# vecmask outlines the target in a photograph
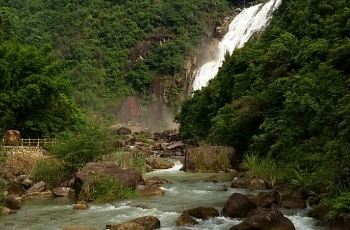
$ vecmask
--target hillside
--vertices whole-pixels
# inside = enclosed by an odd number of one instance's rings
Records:
[[[171,78],[182,69],[185,59],[208,33],[208,25],[228,15],[229,9],[229,0],[214,1],[210,0],[180,1],[141,0],[135,1],[90,0],[42,1],[0,0],[1,25],[0,40],[2,53],[0,57],[1,63],[16,62],[18,66],[13,69],[7,66],[3,67],[11,80],[1,79],[2,94],[13,95],[12,100],[2,96],[0,100],[0,126],[2,131],[8,129],[19,129],[26,135],[42,136],[56,133],[75,125],[80,119],[78,114],[74,115],[74,109],[101,114],[105,112],[106,102],[130,94],[145,94],[155,76]],[[61,84],[65,84],[66,90],[56,86],[48,92],[35,92],[19,82],[23,75],[43,74],[41,68],[45,68],[54,63]],[[69,110],[51,113],[55,106],[48,105],[53,101],[33,102],[35,101],[50,100],[46,97],[59,98],[57,94],[64,95],[67,106],[59,105]],[[38,64],[38,60],[30,60],[33,54],[43,62],[39,69],[24,70],[26,65]],[[28,102],[23,101],[16,92],[23,91],[30,91],[27,97]],[[29,50],[30,54],[22,60],[13,56]],[[48,123],[60,121],[62,117],[66,121],[52,127]],[[43,105],[50,107],[50,111],[41,110]],[[31,117],[33,113],[37,114],[35,118]],[[33,85],[38,83],[34,80]]]
[[[217,77],[204,89],[197,92],[183,104],[181,113],[176,117],[180,124],[183,137],[204,140],[211,143],[234,146],[241,160],[245,154],[266,158],[277,163],[282,172],[278,175],[280,179],[293,184],[308,196],[324,199],[340,196],[342,204],[335,207],[345,207],[345,196],[349,200],[350,182],[350,145],[350,96],[349,92],[350,68],[350,2],[343,0],[330,1],[300,0],[285,0],[265,32],[231,56],[227,58]]]

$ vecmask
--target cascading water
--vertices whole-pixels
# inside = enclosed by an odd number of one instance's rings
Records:
[[[203,87],[207,85],[209,81],[217,75],[219,69],[222,65],[225,58],[226,53],[232,54],[235,49],[243,47],[246,42],[255,34],[267,25],[272,16],[273,11],[278,8],[282,1],[283,0],[270,0],[264,4],[262,3],[243,10],[241,13],[239,13],[231,23],[229,27],[229,31],[220,42],[218,46],[218,52],[216,60],[207,63],[200,67],[195,73],[195,79],[193,85],[193,91],[199,90]]]

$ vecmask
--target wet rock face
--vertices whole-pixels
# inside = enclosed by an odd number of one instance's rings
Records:
[[[267,189],[267,187],[265,181],[257,178],[241,177],[243,178],[235,177],[232,183],[232,187],[237,188],[258,189],[257,190],[261,189],[262,190]]]
[[[281,213],[280,211],[272,209],[262,209],[258,210],[255,210],[250,213],[248,218],[239,224],[232,227],[230,230],[251,230],[255,229],[266,230],[295,230],[295,228],[292,222]]]
[[[276,205],[278,205],[280,201],[280,196],[279,192],[275,191],[270,191],[268,192],[261,192],[256,196],[251,198],[251,201],[257,205],[259,207],[270,207],[275,204]]]
[[[9,197],[5,197],[4,201],[4,205],[5,207],[10,209],[13,210],[17,210],[21,208],[20,201],[19,201],[13,197],[11,196],[7,196]]]
[[[223,210],[223,214],[225,217],[238,218],[243,218],[247,216],[250,211],[257,208],[257,206],[244,195],[237,193],[235,193],[231,195],[231,196],[227,201],[225,205]]]
[[[221,146],[201,146],[203,147],[190,148],[186,150],[185,157],[185,167],[184,165],[186,171],[214,172],[227,170],[228,168],[232,167],[235,159],[235,151],[233,148]]]
[[[282,196],[282,199],[281,204],[284,208],[291,209],[303,209],[306,207],[306,203],[304,199],[303,198],[302,194],[299,192],[293,192],[286,194]]]
[[[187,215],[200,219],[207,219],[219,216],[219,212],[215,208],[203,207],[200,207],[196,208],[187,210],[182,213],[183,215]]]
[[[160,220],[155,217],[151,216],[144,216],[146,217],[142,217],[120,224],[114,224],[108,225],[107,224],[106,229],[113,230],[155,230],[160,228]]]
[[[171,162],[164,159],[158,158],[148,158],[146,161],[146,163],[154,169],[168,169],[173,167],[173,163],[171,163]]]
[[[4,144],[7,146],[17,146],[21,145],[21,135],[19,131],[15,130],[9,130],[5,132],[4,137]]]

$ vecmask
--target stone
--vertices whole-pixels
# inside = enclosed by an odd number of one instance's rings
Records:
[[[182,149],[183,149],[187,146],[185,144],[180,141],[173,143],[167,146],[166,149],[167,150]]]
[[[233,193],[230,197],[226,202],[226,203],[223,209],[223,214],[225,217],[238,218],[245,218],[251,210],[255,209],[258,207],[244,195],[237,193]]]
[[[158,158],[147,158],[146,161],[146,163],[152,167],[154,169],[165,169],[172,168],[174,164],[169,161],[164,159]]]
[[[339,215],[335,220],[330,223],[330,230],[349,230],[350,228],[350,214],[344,214],[346,213]]]
[[[70,225],[72,226],[67,226],[62,229],[64,230],[96,230],[96,228],[82,226]]]
[[[17,210],[21,208],[20,201],[15,198],[16,197],[10,196],[8,196],[4,198],[4,206],[12,210]]]
[[[187,215],[200,219],[207,219],[219,216],[219,213],[217,209],[208,207],[197,207],[199,208],[195,208],[187,210],[182,213],[183,215]]]
[[[149,178],[145,179],[145,183],[147,184],[151,184],[156,185],[165,184],[169,182],[165,179],[164,179],[157,177],[151,177],[153,178]]]
[[[136,191],[138,191],[141,195],[146,196],[163,195],[164,195],[164,190],[163,190],[158,187],[154,185],[149,185],[145,184],[147,185],[139,185],[136,187]]]
[[[155,217],[151,216],[144,216],[146,217],[142,217],[120,224],[114,224],[108,225],[107,224],[106,229],[115,230],[155,230],[160,228],[160,220]]]
[[[44,181],[41,181],[35,184],[31,187],[24,193],[28,193],[26,194],[30,193],[41,192],[45,191],[46,187],[46,185]]]
[[[190,216],[185,214],[183,214],[179,216],[176,221],[176,226],[192,226],[197,224],[199,223]]]
[[[284,230],[295,230],[295,228],[292,222],[281,213],[280,211],[272,209],[271,210],[267,209],[261,209],[263,210],[258,210],[253,213],[245,220],[239,224],[232,227],[230,230]]]
[[[21,145],[21,135],[19,131],[15,130],[9,130],[7,131],[6,131],[3,138],[4,140],[4,144],[7,146],[17,146]]]
[[[235,177],[232,183],[232,187],[237,188],[243,188],[250,189],[263,190],[267,189],[267,187],[265,181],[257,178],[241,177],[243,178],[237,177]]]
[[[51,197],[53,195],[52,192],[53,191],[47,190],[49,191],[39,192],[26,193],[21,196],[23,200],[30,199],[45,199]]]
[[[15,182],[11,182],[6,185],[6,191],[7,191],[9,195],[22,195],[25,191],[22,185]]]
[[[202,146],[200,147],[194,147],[186,149],[185,156],[185,161],[184,165],[185,171],[191,172],[195,172],[199,171],[204,172],[217,172],[223,170],[227,170],[234,165],[235,157],[235,151],[233,148],[221,146]],[[223,169],[222,167],[223,163],[227,163],[227,168]],[[199,166],[199,161],[201,162]]]
[[[65,197],[69,195],[70,189],[69,187],[59,187],[55,188],[52,190],[53,194],[54,195],[58,197]]]
[[[27,178],[23,180],[21,184],[26,188],[30,188],[33,184],[33,181],[31,179]]]
[[[284,208],[289,209],[303,209],[306,207],[306,203],[301,193],[296,191],[294,192],[293,192],[286,194],[283,195],[282,198],[281,204]]]
[[[121,127],[117,129],[117,134],[120,135],[124,135],[122,136],[129,135],[131,134],[131,130],[129,128],[125,127]]]
[[[3,207],[2,212],[3,215],[7,216],[13,214],[15,214],[17,212],[6,207]]]
[[[274,204],[279,204],[280,200],[280,194],[276,191],[275,190],[273,191],[265,192],[261,192],[256,196],[254,200],[251,200],[259,207],[271,207],[273,203]]]
[[[82,187],[85,183],[90,183],[94,177],[99,176],[106,176],[111,177],[115,179],[125,186],[132,188],[136,188],[137,185],[144,184],[144,181],[142,177],[141,173],[134,169],[123,169],[118,166],[113,162],[103,161],[98,162],[91,162],[87,164],[84,168],[78,171],[75,175],[73,187],[74,187],[76,198],[78,200]]]
[[[89,209],[89,208],[88,204],[84,202],[79,202],[81,203],[74,204],[73,207],[74,210],[85,210]]]

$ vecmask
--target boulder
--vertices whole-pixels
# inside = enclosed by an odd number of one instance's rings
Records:
[[[53,194],[54,195],[58,197],[65,197],[69,195],[70,189],[69,187],[59,187],[55,188],[52,190]]]
[[[165,169],[172,168],[174,164],[169,161],[164,159],[158,158],[148,158],[146,161],[147,164],[149,165],[154,169]]]
[[[187,215],[200,219],[207,219],[219,216],[219,213],[217,209],[208,207],[200,207],[196,208],[187,210],[182,213],[183,215]]]
[[[123,135],[123,136],[131,134],[131,130],[129,128],[125,127],[121,127],[117,129],[117,134],[119,135]]]
[[[302,194],[299,192],[290,192],[292,193],[284,194],[282,197],[281,205],[285,208],[288,209],[303,209],[306,207],[306,203],[304,199],[303,198]]]
[[[113,162],[102,161],[100,162],[93,162],[89,163],[82,169],[78,171],[75,175],[74,182],[73,186],[75,191],[76,199],[78,199],[84,183],[90,183],[94,177],[99,176],[106,176],[111,177],[117,180],[125,186],[132,188],[136,188],[137,185],[144,184],[144,181],[142,177],[141,173],[136,170],[132,169],[123,169],[118,166]]]
[[[6,131],[3,138],[4,140],[4,144],[7,146],[17,146],[21,145],[21,135],[19,131],[15,130],[9,130],[7,131]]]
[[[89,209],[89,208],[88,204],[84,202],[79,202],[81,203],[74,204],[73,207],[74,210],[85,210]]]
[[[254,199],[250,199],[259,207],[270,207],[274,204],[279,204],[280,200],[280,196],[279,192],[275,191],[264,192],[260,192]]]
[[[20,183],[26,188],[30,188],[33,184],[33,181],[31,179],[27,178],[25,179]]]
[[[221,146],[202,146],[198,147],[188,148],[185,153],[185,163],[184,165],[185,171],[196,172],[196,171],[207,172],[217,172],[223,170],[227,170],[233,166],[235,158],[235,151],[233,148]]]
[[[64,230],[96,230],[96,228],[82,226],[70,225],[72,226],[67,226],[62,229]]]
[[[136,191],[138,191],[141,195],[146,196],[160,195],[164,195],[164,191],[158,187],[154,185],[139,185],[136,187]]]
[[[157,177],[151,177],[153,178],[149,178],[145,179],[145,183],[147,184],[151,184],[156,185],[165,184],[169,182],[165,179],[164,179]]]
[[[6,185],[6,191],[7,191],[9,195],[22,195],[25,191],[22,185],[15,182],[11,182]]]
[[[13,214],[14,214],[17,212],[6,207],[3,207],[1,211],[0,209],[1,212],[2,210],[2,214],[6,216]]]
[[[151,216],[144,216],[146,217],[142,217],[120,224],[114,224],[108,225],[107,224],[106,229],[115,230],[155,230],[160,228],[160,220],[155,217]]]
[[[28,193],[26,194],[31,193],[42,192],[46,190],[46,185],[44,181],[41,181],[35,184],[26,191],[25,193]]]
[[[330,223],[330,230],[349,230],[350,228],[350,214],[343,214],[339,216],[336,219]]]
[[[226,203],[223,209],[223,214],[225,217],[238,218],[245,218],[251,210],[255,209],[258,207],[244,195],[237,193],[233,193],[230,197],[226,202]]]
[[[45,199],[51,197],[53,195],[52,192],[53,191],[47,190],[49,191],[39,192],[26,193],[21,196],[21,198],[25,200],[28,199]]]
[[[167,146],[166,149],[167,150],[173,150],[178,149],[182,150],[186,147],[185,144],[180,141],[173,143]]]
[[[232,227],[230,230],[295,230],[295,228],[292,222],[281,213],[280,211],[272,209],[271,210],[265,209],[261,209],[263,210],[258,210],[253,212],[248,218],[239,224]]]
[[[12,196],[7,196],[6,198],[5,196],[4,202],[4,206],[12,210],[17,210],[21,208],[20,203],[20,201],[16,199]]]
[[[190,216],[185,214],[183,214],[179,216],[176,221],[176,226],[192,226],[197,224],[199,223]]]
[[[237,177],[235,177],[232,183],[232,187],[237,188],[242,188],[251,189],[262,190],[267,189],[267,187],[265,181],[257,178],[241,177],[243,178]]]

